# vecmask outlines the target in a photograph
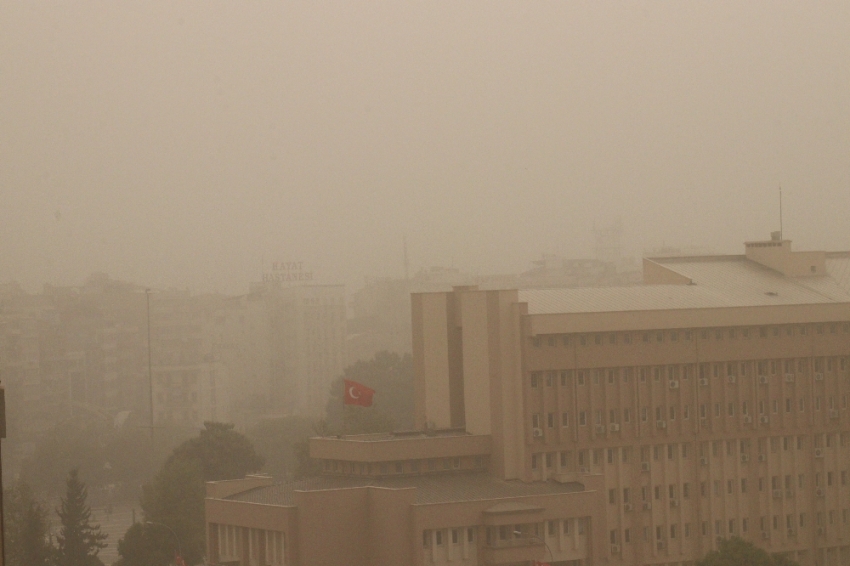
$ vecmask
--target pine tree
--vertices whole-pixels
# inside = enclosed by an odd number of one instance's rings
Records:
[[[66,496],[61,499],[61,505],[57,512],[62,525],[57,538],[58,544],[56,566],[102,566],[102,562],[97,556],[100,549],[106,547],[105,540],[108,536],[100,532],[100,526],[91,522],[91,511],[87,503],[87,487],[78,479],[78,469],[70,470],[66,486]]]

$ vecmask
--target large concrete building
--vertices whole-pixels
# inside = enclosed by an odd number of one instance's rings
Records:
[[[417,433],[311,440],[311,456],[323,462],[324,475],[300,484],[275,485],[263,478],[208,485],[209,556],[215,564],[525,564],[542,559],[554,564],[689,565],[715,547],[719,538],[737,535],[810,566],[850,564],[850,266],[850,253],[792,252],[789,240],[774,239],[747,243],[742,256],[670,257],[644,260],[644,286],[618,288],[481,291],[472,287],[412,296]]]

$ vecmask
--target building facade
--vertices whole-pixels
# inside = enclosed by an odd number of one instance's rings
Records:
[[[792,252],[789,240],[749,242],[741,256],[671,257],[644,259],[644,285],[614,288],[483,291],[473,287],[412,295],[412,315],[417,424],[423,448],[403,450],[405,438],[311,440],[311,455],[324,463],[324,484],[257,488],[219,496],[213,491],[207,503],[211,557],[221,558],[221,534],[238,527],[244,542],[233,563],[256,564],[250,533],[275,530],[250,511],[260,504],[295,518],[277,524],[291,551],[288,564],[344,564],[341,553],[310,554],[324,533],[343,528],[327,509],[336,508],[337,494],[350,489],[386,493],[413,488],[412,500],[395,507],[396,539],[370,525],[383,522],[391,511],[365,499],[356,505],[365,535],[402,549],[393,563],[368,553],[353,564],[429,564],[462,558],[474,564],[524,564],[543,559],[555,564],[687,565],[716,547],[717,539],[738,535],[772,552],[785,554],[806,566],[850,564],[850,253]],[[483,439],[478,449],[456,452],[434,442],[434,431],[457,431],[460,439]],[[417,521],[418,504],[430,501],[433,477],[448,514],[433,513],[434,523]],[[480,501],[455,485],[501,485],[499,496]],[[470,531],[476,552],[472,558],[443,546],[437,542],[460,539]],[[578,554],[562,537],[573,525],[588,537]],[[355,548],[356,537],[340,543],[339,552]],[[448,462],[445,476],[429,466]],[[521,489],[552,489],[544,497]],[[508,514],[502,523],[493,518],[504,510]],[[322,497],[323,511],[309,500]]]

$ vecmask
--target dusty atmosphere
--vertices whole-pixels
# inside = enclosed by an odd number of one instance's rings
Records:
[[[407,238],[411,268],[455,265],[472,272],[518,272],[543,252],[581,258],[592,256],[592,229],[621,217],[631,256],[662,246],[701,246],[722,253],[741,253],[740,243],[778,228],[777,187],[784,189],[786,233],[799,249],[847,249],[850,245],[845,212],[850,209],[850,9],[848,2],[726,2],[703,3],[493,2],[435,3],[112,2],[4,3],[0,6],[0,237],[0,281],[15,280],[34,292],[44,283],[78,284],[93,270],[154,286],[238,293],[272,261],[305,261],[322,281],[359,286],[365,276],[402,276],[402,238]]]

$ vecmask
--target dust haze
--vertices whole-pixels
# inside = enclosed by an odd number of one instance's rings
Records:
[[[153,286],[242,293],[270,261],[304,261],[322,281],[357,286],[368,276],[402,276],[405,237],[412,269],[449,264],[480,273],[518,272],[543,253],[575,258],[592,256],[592,228],[621,217],[630,256],[662,245],[707,247],[719,253],[741,253],[741,241],[762,238],[778,227],[777,187],[783,186],[785,233],[799,250],[850,248],[850,4],[843,2],[580,3],[280,2],[3,3],[0,7],[0,282],[15,280],[34,292],[44,283],[78,284],[93,270]]]

